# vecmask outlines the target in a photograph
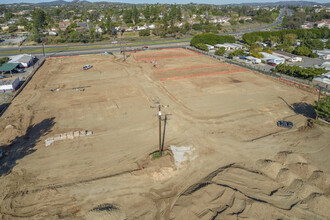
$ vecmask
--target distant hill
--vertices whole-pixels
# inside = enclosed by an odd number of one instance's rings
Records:
[[[255,6],[308,6],[319,5],[323,5],[320,3],[308,1],[279,1],[277,2],[264,2],[246,3],[242,3],[237,5]],[[325,3],[328,4],[330,3]]]
[[[321,5],[330,6],[330,3],[326,3],[322,4],[317,2],[307,1],[279,1],[277,2],[256,2],[250,3],[230,4],[224,4],[226,5],[249,6],[253,7],[258,6],[264,7],[269,6],[271,7],[276,6],[304,6]],[[92,3],[86,0],[74,0],[70,1],[60,0],[56,0],[54,1],[48,2],[44,2],[36,3],[37,5],[44,6],[52,6],[65,5],[79,3]],[[93,3],[103,3],[120,4],[124,4],[126,5],[128,3],[121,3],[120,0],[119,0],[115,2],[104,0],[99,0],[101,1],[96,1]]]
[[[48,2],[43,2],[37,3],[38,5],[47,6],[52,6],[63,5],[77,3],[89,3],[88,1],[82,0],[65,1],[63,1],[65,0],[58,0],[54,1]]]

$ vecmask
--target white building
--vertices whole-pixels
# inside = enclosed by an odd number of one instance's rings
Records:
[[[321,50],[312,51],[316,53],[318,54],[316,55],[318,55],[320,59],[327,60],[329,60],[330,58],[330,49],[325,49],[321,51]]]
[[[32,55],[24,54],[19,54],[21,55],[10,56],[9,59],[11,59],[7,62],[10,63],[19,63],[21,68],[26,68],[33,64],[33,57]]]
[[[219,48],[224,47],[226,51],[233,50],[242,49],[246,49],[246,47],[242,45],[234,43],[225,43],[223,44],[217,44],[214,46],[217,50]]]
[[[324,62],[321,64],[321,68],[325,68],[326,70],[330,71],[330,62]]]
[[[324,74],[322,74],[321,77],[319,77],[313,78],[313,82],[318,84],[322,86],[328,86],[329,88],[330,84],[330,72]]]
[[[209,50],[214,50],[215,47],[211,45],[206,44],[206,46],[207,46]]]
[[[264,52],[260,52],[264,57],[265,58],[260,58],[263,60],[267,62],[269,62],[277,64],[283,64],[285,63],[285,59],[281,57],[277,56]]]
[[[15,90],[18,86],[20,81],[19,82],[19,78],[14,78],[16,79],[0,80],[0,93],[11,92]]]
[[[250,56],[247,56],[245,59],[252,62],[254,64],[260,64],[262,62],[261,59]]]
[[[281,51],[277,51],[272,54],[276,56],[282,57],[286,60],[290,62],[302,62],[303,58],[302,60],[302,57],[301,57],[291,54]]]
[[[156,25],[155,27],[155,24],[152,24],[147,27],[151,30],[155,29]]]

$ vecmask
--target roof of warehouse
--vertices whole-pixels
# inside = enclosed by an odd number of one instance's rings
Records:
[[[26,54],[20,54],[18,55],[8,57],[10,58],[9,64],[10,63],[27,63],[34,58],[30,55]]]
[[[7,63],[3,64],[0,68],[0,71],[11,71],[16,68],[19,64],[20,63]]]
[[[0,85],[11,85],[17,78],[13,79],[10,79],[0,80]]]

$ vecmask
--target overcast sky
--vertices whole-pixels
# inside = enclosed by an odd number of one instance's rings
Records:
[[[214,4],[220,4],[218,5],[225,4],[236,4],[241,3],[262,2],[269,2],[284,1],[288,1],[286,0],[103,0],[104,1],[113,2],[134,3],[160,3],[175,4],[173,3],[180,4],[187,4],[191,2],[197,3]],[[55,1],[53,0],[0,0],[0,4],[22,3],[31,3],[48,2]],[[327,3],[330,1],[328,0],[315,0],[315,2],[322,3]],[[97,2],[102,1],[100,0],[88,0],[91,2]],[[70,1],[72,0],[68,0],[66,1]]]

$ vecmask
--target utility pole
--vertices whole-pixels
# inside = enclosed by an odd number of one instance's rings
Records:
[[[319,92],[318,95],[317,108],[316,120],[318,120],[318,116],[319,104],[320,100],[321,90],[319,86],[318,88]]]
[[[163,151],[165,139],[166,126],[167,118],[167,114],[165,114],[164,123],[163,135],[162,140],[162,145],[161,150]]]
[[[165,133],[167,118],[168,115],[171,115],[169,114],[164,114],[164,119],[163,119],[162,118],[162,109],[160,108],[165,107],[163,108],[169,107],[169,105],[165,106],[160,104],[158,100],[157,103],[154,103],[158,105],[158,122],[159,138],[159,155],[161,158],[163,149],[165,138]],[[161,128],[162,124],[162,120],[164,120],[164,127],[163,138],[162,136],[162,132]],[[150,108],[157,108],[156,106],[150,106]]]
[[[45,46],[44,42],[42,43],[43,47],[43,54],[45,58]]]
[[[161,105],[157,106],[159,107],[158,117],[159,121],[159,155],[161,158],[162,154],[162,150],[161,139],[161,114],[162,116],[161,109]]]

